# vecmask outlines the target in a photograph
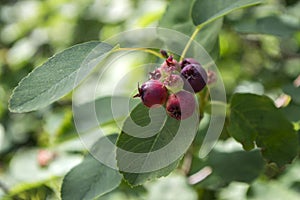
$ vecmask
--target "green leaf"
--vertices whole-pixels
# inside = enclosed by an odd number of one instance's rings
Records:
[[[194,174],[198,171],[205,167],[209,167],[212,169],[212,173],[208,177],[197,185],[206,188],[217,189],[223,187],[230,183],[234,181],[243,182],[249,183],[256,179],[262,172],[264,167],[264,162],[258,150],[248,152],[242,151],[225,152],[221,152],[214,150],[209,154],[208,158],[204,160],[194,157],[193,160],[191,169],[192,169],[191,173]]]
[[[198,198],[197,192],[192,188],[192,186],[187,183],[186,178],[183,174],[172,173],[171,175],[163,179],[150,183],[146,185],[148,192],[149,192],[147,200],[197,200]]]
[[[140,101],[139,99],[135,99],[124,96],[107,96],[98,98],[93,101],[78,105],[73,105],[73,115],[76,122],[77,130],[80,132],[88,132],[98,127],[113,123],[116,121],[123,120],[128,116],[128,112],[130,112]],[[129,102],[129,111],[127,108]],[[95,116],[91,114],[92,111],[95,115]]]
[[[117,142],[117,161],[119,169],[128,183],[134,186],[142,184],[146,181],[167,175],[176,168],[182,156],[185,152],[192,141],[196,132],[198,124],[197,118],[194,115],[190,118],[185,120],[179,121],[170,117],[167,117],[161,113],[166,111],[161,107],[150,110],[142,104],[139,104],[132,112],[125,122]],[[166,146],[171,144],[175,144],[170,152]],[[135,124],[131,124],[133,120]]]
[[[287,85],[283,86],[283,92],[289,95],[290,96],[291,96],[293,102],[296,104],[300,105],[300,87],[296,87],[292,84]]]
[[[58,156],[53,160],[52,160],[46,168],[42,168],[38,163],[37,156],[38,158],[39,149],[35,148],[28,149],[23,149],[14,154],[14,157],[11,159],[9,167],[10,172],[13,177],[17,178],[20,183],[24,182],[31,183],[43,182],[48,180],[54,176],[64,176],[68,171],[81,162],[83,156],[76,154],[72,154],[51,150],[53,153],[57,153]],[[26,173],[23,172],[26,171]]]
[[[88,200],[97,198],[104,194],[109,192],[118,186],[121,182],[122,177],[117,170],[111,168],[101,163],[97,160],[91,155],[85,157],[82,163],[72,169],[64,178],[61,193],[62,200]],[[94,146],[98,148],[102,146],[102,140],[100,139]],[[114,135],[107,136],[115,141],[117,137]]]
[[[169,4],[164,15],[159,22],[159,26],[172,29],[183,33],[187,35],[191,35],[196,29],[196,28],[191,19],[191,11],[193,0],[188,0],[184,1],[180,0],[172,0]],[[208,26],[203,27],[194,39],[201,44],[205,49],[207,51],[216,58],[219,53],[219,49],[218,36],[221,29],[223,22],[222,18]],[[181,45],[176,45],[179,46]]]
[[[299,31],[300,29],[292,26],[281,20],[279,17],[275,16],[270,16],[262,18],[249,20],[250,19],[244,20],[235,25],[235,29],[237,32],[244,33],[265,34],[273,35],[283,37],[291,37],[297,30]]]
[[[33,70],[28,76],[21,80],[18,86],[15,88],[10,100],[9,110],[13,112],[26,112],[36,110],[46,106],[52,103],[68,93],[82,81],[89,73],[105,56],[112,48],[109,44],[97,42],[89,42],[76,45],[57,54],[51,58],[41,66]]]
[[[275,107],[272,100],[268,97],[251,94],[234,94],[231,100],[230,122],[228,127],[228,131],[230,135],[243,145],[243,149],[249,150],[254,148],[255,144],[261,148],[262,156],[269,162],[275,162],[278,166],[282,166],[292,161],[297,154],[298,146],[298,137],[291,124],[284,116],[280,110]]]
[[[236,1],[230,0],[196,0],[192,8],[192,17],[194,25],[199,26],[197,25],[203,24],[201,25],[206,24],[211,22],[226,15],[227,14],[235,10],[246,7],[258,4],[263,2],[263,0],[234,0]]]
[[[142,184],[148,181],[165,176],[169,175],[178,165],[181,158],[180,158],[166,167],[147,173],[134,173],[120,172],[122,173],[124,178],[130,186],[137,186]]]
[[[183,24],[189,21],[190,21],[191,6],[193,2],[193,0],[187,0],[183,1],[179,0],[174,0],[170,1],[166,9],[164,14],[159,23],[160,26],[164,27],[173,26],[177,24]]]
[[[290,121],[295,122],[299,122],[300,120],[300,105],[298,104],[296,104],[292,102],[287,106],[282,108],[281,109],[286,118]]]
[[[249,194],[247,199],[252,200],[271,199],[281,199],[298,200],[299,198],[299,192],[298,192],[290,187],[278,181],[258,180],[253,183],[249,189]]]

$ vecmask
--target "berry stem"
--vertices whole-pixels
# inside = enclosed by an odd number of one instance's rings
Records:
[[[142,51],[153,54],[154,55],[160,58],[164,59],[164,57],[159,53],[153,50],[145,48],[119,48],[114,51],[130,51],[128,50],[133,51]]]
[[[181,55],[180,61],[182,61],[184,58],[192,42],[201,29],[202,29],[203,25],[198,25],[200,26],[197,26],[195,30],[191,36],[183,51]]]

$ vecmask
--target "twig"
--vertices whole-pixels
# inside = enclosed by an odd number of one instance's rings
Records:
[[[190,38],[183,51],[181,56],[180,60],[181,62],[184,58],[192,42],[198,33],[202,28],[204,26],[200,25],[199,26],[198,25]]]

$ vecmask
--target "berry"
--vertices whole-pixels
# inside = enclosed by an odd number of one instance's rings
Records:
[[[174,59],[172,55],[170,56],[169,56],[161,66],[162,73],[169,74],[173,72],[173,71],[177,71],[179,72],[181,68],[178,62]]]
[[[138,88],[139,93],[134,96],[135,97],[141,97],[142,101],[145,106],[150,107],[155,106],[162,105],[166,102],[168,94],[166,87],[160,81],[156,80],[150,80],[146,82],[142,85],[142,86]]]
[[[150,79],[155,80],[159,80],[163,77],[162,76],[161,68],[158,68],[156,69],[152,72],[148,73],[150,74]]]
[[[195,93],[199,92],[206,86],[207,80],[207,74],[204,68],[199,64],[188,64],[181,70],[181,74],[192,88]],[[186,85],[186,90],[188,87],[188,85]]]
[[[180,76],[175,74],[173,74],[169,75],[166,79],[165,77],[164,84],[168,90],[169,90],[174,93],[176,93],[182,90],[184,85],[184,82]]]
[[[194,112],[196,107],[194,95],[192,93],[183,90],[175,94],[171,94],[168,99],[166,106],[167,113],[169,116],[174,118],[178,120],[182,120],[186,119],[191,116]]]
[[[185,66],[186,66],[190,64],[196,64],[200,65],[200,63],[193,58],[186,58],[179,63],[181,67],[182,70]]]
[[[207,77],[208,81],[207,79],[207,84],[212,84],[216,82],[217,80],[217,76],[215,72],[211,70],[208,70],[207,74],[208,78]]]
[[[55,153],[52,152],[48,150],[39,150],[37,156],[37,160],[40,167],[45,167],[49,165],[50,163],[55,157],[56,156]]]

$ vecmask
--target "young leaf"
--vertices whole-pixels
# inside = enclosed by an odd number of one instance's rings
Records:
[[[157,110],[150,111],[151,119],[149,116],[149,109],[142,104],[139,104],[132,112],[125,122],[117,142],[117,162],[119,169],[128,183],[134,186],[142,184],[147,181],[163,176],[166,176],[176,168],[180,160],[192,141],[197,130],[198,120],[193,116],[187,121],[183,120],[179,121],[170,117],[163,117],[167,119],[161,119],[158,112],[160,108],[156,108]],[[131,124],[133,120],[135,124]],[[137,137],[133,136],[135,133]]]
[[[85,78],[92,69],[99,63],[112,48],[109,44],[97,42],[94,41],[76,45],[59,53],[52,57],[45,63],[41,66],[33,70],[28,76],[24,78],[14,90],[9,103],[10,103],[9,108],[11,112],[26,112],[36,110],[46,106],[52,103],[68,93],[79,84],[81,80]]]
[[[196,0],[193,6],[192,11],[192,17],[194,25],[206,24],[211,22],[226,15],[227,14],[235,10],[246,7],[258,4],[263,2],[263,0],[234,0],[236,1],[230,0]]]
[[[282,166],[292,161],[296,157],[298,149],[298,137],[292,125],[284,116],[279,109],[275,107],[273,102],[269,97],[250,94],[234,94],[231,100],[230,122],[228,128],[230,135],[243,145],[244,149],[248,150],[253,149],[255,144],[261,148],[262,154],[267,161],[271,162],[275,162],[278,166]]]
[[[64,178],[61,193],[62,200],[88,200],[97,198],[111,191],[118,186],[121,182],[122,177],[117,170],[111,168],[101,163],[92,156],[88,154],[85,158],[82,163],[72,169]],[[101,144],[102,140],[101,139],[94,145],[98,148],[102,146]],[[116,135],[112,135],[108,137],[112,139],[112,140],[116,140]]]

